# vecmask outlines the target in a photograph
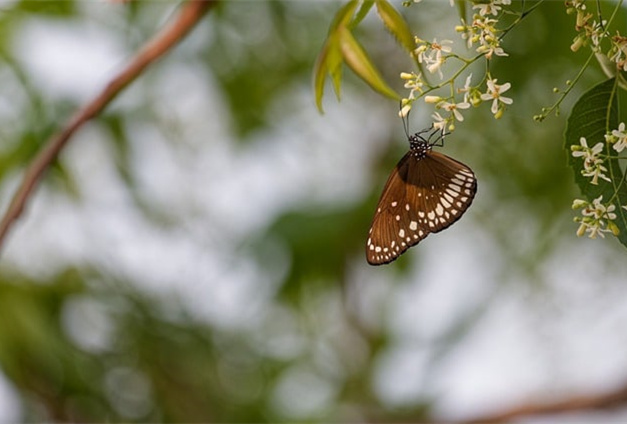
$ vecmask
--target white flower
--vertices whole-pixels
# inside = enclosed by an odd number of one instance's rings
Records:
[[[625,122],[621,122],[617,130],[613,130],[611,134],[617,140],[613,146],[614,149],[618,152],[620,152],[627,147],[627,131],[625,131]]]
[[[463,121],[463,117],[459,109],[467,109],[471,106],[468,102],[465,101],[458,103],[443,102],[437,106],[452,113],[456,120]]]
[[[411,103],[408,103],[404,105],[399,112],[399,117],[404,118],[408,115],[410,111],[412,106]]]
[[[435,38],[431,44],[424,44],[418,47],[415,52],[420,63],[425,63],[429,72],[434,73],[437,71],[440,77],[443,78],[441,67],[446,60],[445,53],[449,53],[453,50],[450,45],[453,42],[449,40],[443,40],[439,43]]]
[[[433,62],[427,66],[427,70],[431,73],[435,73],[437,71],[440,78],[441,79],[443,79],[443,74],[441,70],[441,65],[445,62],[444,58],[440,57],[440,58]]]
[[[608,54],[609,60],[616,62],[618,68],[624,71],[627,71],[627,37],[618,34],[612,37],[612,46]]]
[[[410,73],[402,72],[400,75],[401,79],[406,81],[403,87],[410,89],[409,99],[414,99],[416,91],[422,94],[422,88],[424,84],[421,74]]]
[[[603,150],[604,146],[601,141],[591,148],[588,147],[586,137],[580,137],[580,146],[571,146],[572,156],[575,157],[580,157],[584,159],[583,169],[580,173],[585,177],[592,177],[591,184],[598,185],[598,179],[600,178],[611,183],[611,180],[604,174],[607,172],[607,168],[603,166],[604,160],[599,156]]]
[[[592,28],[588,29],[588,35],[591,41],[593,46],[593,50],[598,50],[601,39],[605,38],[608,35],[604,28],[606,27],[607,22],[603,21],[600,23],[595,21],[592,25]]]
[[[496,115],[499,109],[499,102],[510,105],[514,101],[510,98],[502,96],[502,94],[511,88],[511,84],[509,82],[501,85],[496,84],[497,79],[489,79],[487,82],[488,89],[487,93],[481,94],[481,99],[486,101],[493,100],[491,108],[491,112]]]
[[[606,176],[605,173],[608,170],[601,164],[602,163],[598,163],[593,167],[588,170],[583,170],[581,174],[585,177],[592,177],[591,184],[598,185],[598,178],[601,178],[606,181],[611,182],[611,179]]]
[[[443,118],[438,112],[434,112],[431,117],[435,120],[434,121],[432,125],[434,129],[439,130],[443,133],[445,132],[445,129],[448,122],[448,119]]]
[[[464,93],[464,102],[468,102],[471,88],[471,84],[472,74],[471,72],[466,79],[464,87],[458,90],[459,93]]]
[[[479,13],[482,17],[483,16],[491,14],[496,16],[501,8],[498,4],[501,2],[495,1],[491,1],[491,2],[475,4],[473,5],[473,9],[479,9]]]
[[[487,59],[491,59],[492,55],[501,56],[509,56],[499,45],[492,43],[490,44],[482,44],[475,50],[479,53],[483,53]]]
[[[610,232],[617,236],[619,232],[617,225],[612,221],[616,219],[615,211],[616,207],[613,203],[606,205],[602,203],[602,195],[594,199],[592,203],[576,198],[572,205],[573,209],[578,209],[582,208],[582,217],[577,217],[573,219],[580,224],[576,235],[581,236],[588,232],[590,238],[595,238],[598,236],[604,237],[603,233]]]
[[[603,144],[600,142],[596,144],[593,148],[588,148],[586,137],[580,137],[580,146],[571,146],[572,156],[575,157],[582,157],[584,160],[584,168],[588,168],[592,166],[599,161],[603,160],[599,158],[599,154],[603,151]]]

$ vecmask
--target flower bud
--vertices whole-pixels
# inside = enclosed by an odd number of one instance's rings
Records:
[[[607,225],[607,228],[611,231],[614,236],[618,236],[620,232],[620,230],[616,224],[612,221],[609,221]]]
[[[404,118],[405,116],[406,118],[409,113],[411,109],[411,104],[406,104],[406,105],[402,107],[402,108],[399,112],[399,117]]]
[[[425,96],[424,99],[425,103],[437,103],[441,101],[443,99],[439,96],[435,96],[429,95],[427,96]]]
[[[579,36],[577,36],[574,40],[573,44],[570,47],[571,51],[576,52],[577,52],[582,45],[583,45],[584,41],[583,37]]]

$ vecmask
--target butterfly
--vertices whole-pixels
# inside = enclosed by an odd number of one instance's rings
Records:
[[[418,243],[430,234],[444,230],[457,221],[471,205],[477,190],[476,176],[468,166],[446,155],[432,150],[435,145],[441,146],[444,134],[439,132],[434,142],[430,141],[439,130],[432,131],[426,139],[423,135],[431,129],[427,129],[409,136],[410,150],[395,167],[388,179],[378,203],[369,233],[366,248],[367,262],[372,265],[380,265],[392,262],[408,249]]]

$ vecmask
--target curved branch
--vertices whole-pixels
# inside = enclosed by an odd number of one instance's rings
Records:
[[[604,410],[622,406],[627,404],[627,384],[612,391],[596,395],[580,396],[555,402],[531,403],[517,406],[499,413],[474,418],[470,420],[464,420],[457,422],[461,424],[498,423],[510,422],[515,419],[539,415],[549,415],[563,413],[582,412],[596,410]]]
[[[147,67],[170,50],[190,32],[210,8],[216,4],[218,0],[190,0],[183,4],[176,18],[144,46],[124,69],[107,85],[101,93],[77,112],[61,131],[53,136],[39,152],[27,168],[20,184],[0,222],[0,246],[2,246],[9,230],[18,218],[22,215],[26,203],[32,194],[42,176],[48,167],[77,130],[86,122],[96,116],[130,84],[139,77]]]

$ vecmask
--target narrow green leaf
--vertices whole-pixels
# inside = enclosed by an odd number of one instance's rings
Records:
[[[405,50],[411,53],[416,48],[415,39],[407,23],[400,13],[386,0],[376,0],[377,11],[385,26],[397,40]]]
[[[314,75],[314,88],[315,102],[318,109],[320,113],[323,113],[322,103],[322,99],[324,92],[324,85],[328,71],[328,64],[327,60],[329,47],[327,42],[323,47],[320,52],[315,63],[313,77]]]
[[[466,20],[467,16],[467,13],[466,2],[462,0],[455,0],[455,4],[456,4],[460,20],[468,21]]]
[[[354,28],[363,20],[370,10],[374,4],[374,0],[364,0],[361,7],[355,15],[354,19],[352,21],[349,26],[349,28]]]
[[[334,89],[337,98],[340,99],[341,82],[342,74],[342,65],[343,61],[342,54],[339,47],[338,37],[335,33],[334,35],[329,36],[319,54],[314,67],[314,90],[316,106],[321,113],[323,113],[322,100],[324,92],[324,86],[327,75],[331,75]]]
[[[343,27],[348,25],[352,18],[355,10],[359,3],[358,0],[351,0],[338,11],[335,16],[330,26],[329,31],[329,35],[333,34],[338,28]]]
[[[396,100],[400,100],[400,96],[386,83],[364,50],[359,43],[353,36],[347,28],[338,28],[339,42],[342,55],[346,64],[363,80],[375,90],[384,95]]]
[[[341,82],[341,75],[342,55],[339,46],[339,42],[338,29],[343,28],[350,22],[355,10],[359,3],[358,0],[351,0],[340,9],[336,14],[330,26],[327,38],[318,56],[314,66],[313,77],[314,92],[316,105],[319,111],[323,114],[322,100],[324,92],[324,86],[327,75],[331,75],[336,96],[340,98]]]
[[[340,100],[341,85],[342,75],[342,69],[343,59],[342,54],[339,43],[339,37],[333,37],[331,41],[328,59],[329,74],[331,75],[334,90],[336,94],[336,99]]]
[[[616,208],[615,212],[617,216],[615,223],[620,231],[618,238],[623,245],[627,246],[627,211],[621,207],[627,203],[627,185],[624,174],[616,157],[617,153],[605,139],[604,135],[618,127],[618,102],[616,94],[617,83],[614,78],[600,84],[583,94],[574,106],[568,119],[565,137],[565,147],[567,151],[569,165],[574,171],[576,183],[587,200],[591,201],[598,197],[603,195],[603,202],[612,201]],[[582,176],[584,162],[581,157],[573,157],[571,146],[580,146],[580,140],[583,136],[586,140],[587,146],[591,148],[599,143],[603,144],[603,153],[614,158],[605,159],[604,165],[608,170],[605,174],[610,178],[611,182],[599,178],[597,186],[591,183],[591,178]]]

